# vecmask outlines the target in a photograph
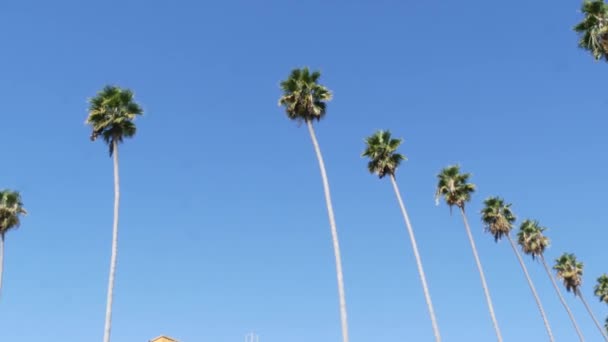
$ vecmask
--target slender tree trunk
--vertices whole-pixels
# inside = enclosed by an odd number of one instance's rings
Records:
[[[507,234],[508,240],[513,250],[516,255],[521,267],[523,271],[529,286],[532,292],[541,315],[546,329],[550,339],[553,342],[554,340],[553,334],[549,323],[537,292],[523,260],[517,248],[510,235],[511,234]]]
[[[319,164],[324,190],[332,238],[335,257],[336,269],[338,286],[341,323],[343,342],[349,342],[346,304],[341,257],[338,235],[331,198],[329,184],[323,159],[319,145],[317,141],[313,126],[311,120],[306,120],[309,131]]]
[[[461,212],[468,237],[474,256],[476,263],[480,276],[485,296],[495,331],[497,338],[498,342],[502,342],[503,341],[499,326],[496,318],[491,298],[488,287],[486,281],[483,269],[479,258],[477,250],[465,212],[463,207],[460,207]]]
[[[581,331],[576,321],[574,316],[562,295],[558,285],[549,268],[543,255],[541,253],[540,258],[541,262],[547,274],[550,279],[557,294],[571,321],[581,342],[584,342],[585,340]]]
[[[608,337],[606,333],[595,316],[584,297],[579,289],[574,290],[576,291],[576,295],[580,298],[594,323],[600,332],[605,341],[608,341]]]
[[[427,306],[429,312],[436,341],[441,342],[441,337],[431,298],[426,278],[414,233],[409,217],[404,204],[396,181],[395,176],[391,174],[390,177],[394,190],[398,200],[405,223],[408,231],[418,270],[419,276],[421,281]]]
[[[0,294],[1,296],[2,286],[3,275],[4,261],[4,253],[5,241],[5,237],[4,233],[1,233],[0,236]]]
[[[119,207],[119,198],[120,196],[119,181],[118,145],[116,141],[113,141],[114,184],[114,190],[115,194],[114,205],[114,214],[113,225],[112,244],[111,257],[109,277],[106,310],[105,320],[104,337],[103,342],[110,342],[111,329],[112,307],[114,286],[116,269],[117,257]]]

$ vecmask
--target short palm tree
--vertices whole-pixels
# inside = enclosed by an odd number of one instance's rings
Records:
[[[20,216],[28,214],[24,207],[19,192],[8,190],[0,190],[0,294],[2,289],[3,270],[5,242],[5,236],[7,232],[20,226]]]
[[[122,89],[116,86],[105,86],[94,98],[90,99],[89,113],[86,122],[92,129],[91,140],[95,141],[100,136],[108,146],[110,155],[113,159],[114,169],[114,212],[111,257],[107,297],[104,334],[103,342],[110,342],[113,295],[117,257],[118,230],[120,189],[119,184],[119,170],[118,147],[126,138],[132,138],[136,132],[135,118],[143,114],[143,110],[134,100],[134,95],[132,91],[127,89]]]
[[[471,200],[471,195],[475,190],[475,185],[468,182],[470,174],[460,172],[460,167],[456,165],[443,168],[438,175],[438,183],[436,191],[436,201],[438,205],[439,198],[443,196],[446,203],[450,208],[451,212],[453,205],[460,209],[469,241],[473,252],[474,257],[480,276],[483,290],[498,341],[502,342],[502,337],[495,314],[494,309],[489,290],[473,236],[465,213],[465,205]]]
[[[422,285],[426,302],[430,316],[436,341],[441,341],[440,333],[437,322],[426,278],[414,233],[409,217],[399,191],[395,175],[396,170],[402,161],[406,159],[405,156],[396,152],[403,139],[393,139],[389,130],[385,131],[379,131],[366,139],[366,148],[362,155],[364,157],[369,157],[368,168],[371,174],[376,174],[381,179],[386,176],[390,178],[409,234],[410,240],[416,261],[419,275]]]
[[[549,238],[544,235],[545,228],[539,225],[539,221],[527,220],[522,222],[517,236],[519,245],[520,245],[524,253],[531,256],[533,260],[539,259],[541,263],[551,281],[560,301],[567,313],[581,342],[585,340],[572,312],[564,298],[554,277],[548,265],[544,256],[544,252],[550,243]]]
[[[580,289],[582,282],[583,269],[584,267],[583,263],[578,261],[575,255],[570,253],[564,253],[556,260],[553,268],[557,271],[557,276],[562,279],[567,291],[572,293],[579,298],[580,298],[593,321],[606,341],[608,341],[608,337],[586,301]]]
[[[590,52],[596,60],[605,59],[608,61],[608,5],[604,3],[604,0],[585,0],[582,5],[581,10],[585,18],[573,28],[579,35],[578,46]]]
[[[482,220],[485,225],[487,231],[492,234],[496,242],[506,237],[510,244],[520,264],[533,295],[547,331],[550,341],[554,341],[553,334],[549,323],[537,292],[535,288],[526,266],[510,234],[516,218],[511,209],[511,204],[507,204],[502,198],[496,197],[490,197],[483,202],[485,206],[482,210]]]
[[[599,298],[599,300],[607,304],[608,304],[608,274],[604,274],[598,278],[597,281],[597,285],[596,285],[594,290],[595,295]]]
[[[283,92],[278,104],[284,107],[288,118],[299,123],[303,122],[307,125],[320,168],[333,243],[336,267],[339,297],[339,301],[343,342],[349,342],[346,303],[343,276],[341,256],[338,236],[328,179],[322,154],[314,131],[313,122],[321,120],[326,115],[326,102],[331,101],[332,95],[328,88],[318,83],[321,75],[318,71],[311,72],[305,67],[301,69],[294,69],[286,80],[282,81],[280,85]]]

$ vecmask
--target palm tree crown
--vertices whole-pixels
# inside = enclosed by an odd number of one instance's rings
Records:
[[[130,138],[134,136],[136,132],[136,127],[133,121],[139,115],[143,114],[143,110],[134,100],[134,95],[132,91],[114,86],[107,86],[98,93],[96,97],[90,99],[89,114],[87,118],[86,123],[92,126],[91,140],[95,141],[100,135],[108,145],[111,156],[114,150],[114,145],[122,142],[124,138]]]
[[[579,39],[578,46],[589,51],[593,56],[597,60],[604,58],[608,61],[608,5],[602,0],[585,0],[580,11],[584,14],[584,19],[573,28],[579,35]]]
[[[511,210],[511,204],[506,204],[502,198],[496,197],[490,197],[484,201],[485,207],[481,210],[482,220],[486,226],[486,230],[492,234],[497,242],[499,240],[504,236],[506,236],[512,230],[512,225],[516,220],[515,216]]]
[[[599,300],[608,304],[608,274],[604,274],[597,279],[597,284],[594,289],[595,290],[595,294],[599,299]]]
[[[379,130],[365,140],[367,145],[365,150],[362,155],[364,157],[369,157],[370,159],[368,166],[370,173],[377,174],[381,178],[387,175],[394,176],[396,170],[402,161],[406,160],[405,156],[396,152],[402,141],[402,139],[391,138],[391,134],[389,130]]]
[[[538,221],[534,221],[527,219],[521,225],[517,236],[519,245],[521,246],[524,253],[531,255],[533,259],[542,256],[545,250],[549,246],[550,242],[548,237],[544,236],[543,232],[547,229],[540,226]]]
[[[7,190],[0,190],[0,235],[3,235],[11,229],[19,227],[20,223],[20,215],[26,215],[27,211],[23,208],[23,204],[19,192]]]
[[[279,100],[279,105],[284,106],[288,117],[293,120],[300,121],[311,121],[314,119],[319,120],[324,117],[326,110],[326,102],[331,100],[332,96],[331,92],[325,86],[318,84],[321,74],[319,71],[310,72],[308,68],[304,67],[305,68],[292,70],[290,76],[280,84],[283,91],[283,95]]]
[[[570,253],[565,253],[555,260],[556,264],[553,268],[557,271],[557,276],[562,279],[566,288],[568,292],[572,291],[576,296],[582,283],[583,267],[584,267],[583,263],[577,261],[576,256]]]
[[[450,208],[455,205],[464,210],[465,203],[471,200],[471,195],[475,190],[475,185],[467,182],[471,175],[468,173],[460,173],[460,166],[454,165],[442,169],[438,176],[438,183],[436,191],[436,203],[438,204],[439,199],[442,195]]]

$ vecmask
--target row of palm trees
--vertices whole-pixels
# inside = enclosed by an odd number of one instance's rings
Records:
[[[314,132],[313,123],[323,118],[326,113],[327,103],[331,98],[331,91],[318,83],[321,75],[318,71],[310,72],[308,68],[293,70],[287,79],[281,83],[283,94],[279,101],[279,105],[284,106],[289,119],[306,123],[316,152],[321,171],[335,254],[343,341],[348,342],[348,328],[342,269],[337,231],[325,166],[318,142]],[[377,132],[366,139],[366,148],[361,156],[369,158],[368,170],[380,178],[389,177],[396,195],[409,236],[424,294],[436,341],[441,341],[441,336],[427,281],[414,232],[396,180],[396,171],[402,161],[406,160],[405,156],[396,151],[403,140],[392,138],[390,131],[386,130]],[[457,207],[461,213],[479,273],[483,289],[498,341],[502,341],[502,336],[494,310],[492,300],[465,210],[466,206],[475,190],[475,185],[469,182],[470,174],[461,172],[459,166],[454,165],[445,168],[439,173],[436,194],[437,202],[442,196],[450,209]],[[534,298],[550,340],[554,342],[554,337],[544,309],[524,261],[511,234],[516,219],[509,204],[499,197],[490,197],[485,202],[481,217],[487,231],[498,241],[506,237],[514,252],[525,276]],[[550,242],[543,232],[547,229],[540,225],[538,221],[528,219],[522,222],[517,237],[517,243],[524,253],[541,262],[555,289],[559,299],[567,312],[581,341],[585,341],[583,335],[571,311],[562,295],[555,279],[544,257],[544,252]],[[583,303],[604,339],[608,341],[606,333],[601,327],[584,298],[581,291],[583,264],[577,261],[573,254],[564,253],[556,262],[553,268],[569,292],[573,292]],[[603,275],[599,280],[594,292],[600,299],[608,303],[608,275]]]
[[[583,20],[576,24],[573,29],[579,36],[578,46],[591,54],[596,61],[603,59],[608,62],[608,5],[602,0],[584,0],[580,10],[583,15]],[[603,275],[597,279],[597,284],[595,288],[595,295],[603,302],[608,304],[608,275]],[[582,263],[578,263],[572,254],[565,255],[558,259],[569,265],[568,272],[574,274],[580,272],[582,276]],[[572,291],[582,299],[588,311],[590,311],[578,288],[581,285],[574,280],[566,288]],[[606,318],[604,327],[608,331],[608,318]],[[599,327],[599,323],[594,319],[595,324]]]
[[[114,213],[110,263],[103,342],[110,342],[113,295],[117,257],[119,206],[120,192],[118,146],[127,138],[132,138],[136,132],[135,118],[143,114],[142,108],[135,102],[133,92],[114,86],[107,86],[90,100],[89,112],[86,122],[92,127],[91,141],[101,137],[108,146],[114,167]],[[348,324],[340,248],[338,234],[325,165],[312,123],[322,120],[326,113],[326,104],[332,97],[330,90],[317,82],[322,74],[303,68],[293,70],[287,79],[281,83],[283,94],[278,103],[284,107],[289,119],[306,124],[319,163],[326,202],[335,258],[343,341],[348,342]],[[436,341],[440,341],[441,337],[424,270],[413,229],[396,181],[395,172],[405,157],[396,151],[403,140],[392,138],[389,131],[380,131],[366,139],[366,148],[362,156],[369,157],[368,170],[382,178],[389,176],[403,215],[415,258]],[[468,182],[470,174],[460,172],[459,166],[450,166],[439,172],[436,199],[442,197],[451,209],[456,206],[460,211],[480,276],[481,283],[498,340],[503,341],[482,266],[466,215],[465,206],[470,200],[476,186]],[[481,215],[487,231],[498,241],[506,236],[521,266],[542,318],[550,340],[554,340],[549,323],[528,271],[516,245],[510,234],[516,219],[509,204],[497,196],[486,200]],[[591,52],[595,59],[608,59],[608,7],[603,0],[585,0],[582,7],[584,19],[573,29],[580,34],[579,46]],[[541,262],[574,326],[582,342],[583,336],[559,289],[544,256],[544,251],[550,241],[544,234],[545,229],[536,221],[526,220],[521,224],[517,237],[518,244],[524,253]],[[5,233],[19,226],[21,216],[27,214],[18,191],[2,190],[0,194],[0,294],[2,286]],[[608,337],[591,311],[581,292],[583,265],[573,254],[564,253],[553,267],[569,292],[580,298],[604,338],[608,341]],[[608,275],[601,275],[595,288],[595,295],[602,301],[608,304]],[[608,318],[604,328],[608,329]]]
[[[436,341],[441,341],[439,329],[413,230],[396,182],[395,170],[406,157],[396,151],[403,140],[392,138],[389,131],[379,131],[366,139],[367,145],[363,155],[370,158],[368,170],[382,178],[388,175],[392,183],[404,218],[411,242],[432,324]],[[502,337],[485,277],[483,269],[465,212],[465,205],[471,200],[471,194],[476,190],[475,185],[468,182],[470,174],[460,172],[460,167],[455,165],[444,168],[438,175],[436,199],[443,197],[450,210],[456,205],[461,214],[480,276],[483,290],[498,341],[502,341]],[[511,234],[516,218],[509,204],[499,197],[490,197],[484,201],[484,207],[481,212],[481,218],[487,232],[491,234],[496,242],[506,238],[518,260],[536,303],[550,341],[555,340],[544,309],[524,261]],[[544,256],[544,251],[549,245],[549,240],[543,232],[547,229],[540,225],[538,221],[527,219],[521,223],[516,242],[524,253],[541,262],[556,291],[558,297],[567,313],[580,340],[585,341],[582,333],[571,311],[563,297]],[[583,264],[577,261],[575,254],[565,253],[555,261],[553,269],[557,272],[557,276],[562,280],[567,291],[572,293],[581,300],[603,338],[608,342],[608,336],[599,323],[586,301],[581,291]],[[596,280],[595,295],[602,301],[608,303],[608,275],[604,274]],[[608,318],[604,329],[608,330]]]
[[[105,86],[90,102],[89,112],[86,122],[92,127],[91,141],[101,137],[107,145],[114,164],[114,187],[115,193],[111,251],[104,331],[104,342],[110,342],[112,319],[112,306],[117,257],[119,205],[120,194],[118,148],[125,139],[133,137],[136,132],[135,118],[143,114],[142,108],[135,102],[133,92],[116,86]],[[278,103],[284,107],[289,119],[306,124],[318,159],[326,201],[335,258],[343,342],[349,342],[346,302],[338,233],[332,204],[329,183],[321,150],[315,134],[313,123],[321,120],[326,114],[327,103],[332,97],[330,90],[318,82],[321,75],[318,71],[312,72],[307,68],[293,70],[287,79],[281,83],[283,94]],[[546,229],[540,225],[538,221],[526,220],[521,223],[516,242],[510,235],[516,220],[510,204],[497,196],[486,199],[480,216],[487,230],[497,242],[505,237],[512,248],[523,271],[538,308],[550,340],[555,340],[539,297],[517,245],[523,252],[542,264],[581,341],[585,341],[582,333],[557,284],[545,259],[544,252],[550,242],[544,233]],[[396,180],[396,171],[406,156],[396,152],[403,140],[393,138],[389,130],[376,132],[365,140],[366,146],[362,156],[369,159],[368,170],[380,178],[388,177],[391,181],[408,232],[436,341],[441,341],[441,335],[413,228]],[[454,206],[460,211],[478,270],[482,286],[498,341],[503,341],[483,269],[467,217],[465,209],[476,189],[475,185],[469,182],[470,174],[461,172],[459,166],[449,166],[439,172],[436,193],[436,201],[443,197],[451,212]],[[27,213],[18,192],[3,189],[0,193],[0,290],[2,283],[2,266],[5,236],[8,231],[19,226],[21,216]],[[573,254],[564,253],[553,267],[569,292],[580,298],[605,340],[608,338],[585,300],[581,290],[583,266]],[[595,288],[595,296],[608,304],[608,275],[601,275]]]

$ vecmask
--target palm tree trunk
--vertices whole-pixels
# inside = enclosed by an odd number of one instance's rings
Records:
[[[427,306],[429,312],[436,341],[440,342],[441,338],[439,329],[426,279],[426,278],[414,233],[413,229],[410,222],[409,217],[404,204],[396,181],[395,176],[391,174],[390,177],[393,187],[399,203],[401,210],[409,235],[417,265],[419,275],[422,285]]]
[[[483,269],[479,258],[477,250],[465,212],[464,207],[460,207],[461,212],[466,230],[471,247],[473,252],[476,263],[480,276],[486,300],[493,324],[497,338],[498,342],[502,342],[503,341],[499,326],[496,318],[493,306],[488,287],[486,281]]]
[[[118,229],[119,209],[119,196],[120,198],[119,180],[118,145],[116,141],[113,141],[113,152],[114,174],[114,190],[115,194],[114,203],[114,216],[113,223],[112,246],[110,267],[108,288],[107,297],[104,334],[103,342],[110,342],[111,328],[112,307],[114,286],[117,258]]]
[[[580,298],[584,305],[590,316],[594,322],[594,323],[602,335],[605,341],[608,341],[608,337],[606,333],[602,327],[589,306],[587,302],[584,298],[579,288],[575,290],[576,295]]]
[[[0,235],[0,294],[1,296],[2,285],[3,275],[4,257],[5,237],[4,233],[3,233],[1,234]]]
[[[576,321],[574,316],[562,295],[558,285],[549,268],[543,255],[541,253],[540,258],[541,262],[545,270],[551,281],[556,292],[570,319],[575,329],[580,341],[584,342],[585,340],[579,327]]]
[[[331,198],[329,184],[323,159],[319,145],[317,141],[313,126],[311,120],[306,120],[309,131],[319,164],[324,190],[332,238],[335,257],[336,269],[338,286],[341,323],[343,342],[349,342],[346,304],[341,257],[338,235]]]
[[[529,286],[532,292],[541,315],[546,329],[550,339],[553,342],[554,340],[553,334],[549,323],[537,292],[534,286],[530,276],[524,262],[511,237],[509,233],[507,235],[508,240],[514,252],[515,253],[524,273]]]

